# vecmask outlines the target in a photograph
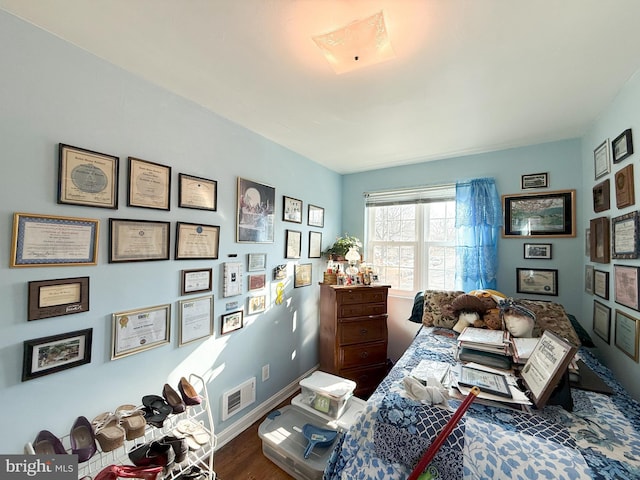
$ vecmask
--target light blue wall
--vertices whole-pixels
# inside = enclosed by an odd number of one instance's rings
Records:
[[[587,228],[590,219],[605,216],[611,218],[638,210],[640,186],[638,162],[640,147],[638,140],[640,133],[640,75],[636,73],[582,139],[582,158],[584,166],[582,177],[583,188],[586,193],[581,200],[582,209],[585,213],[585,223],[583,227]],[[593,303],[596,299],[611,308],[611,328],[609,344],[596,335],[591,335],[598,348],[598,353],[609,367],[615,372],[625,386],[636,398],[640,398],[640,384],[637,380],[640,373],[639,363],[627,356],[615,346],[615,311],[619,310],[640,321],[640,313],[614,302],[615,291],[613,273],[613,264],[640,266],[640,260],[636,259],[630,260],[614,259],[608,264],[592,263],[586,255],[583,259],[582,272],[578,272],[578,278],[584,278],[584,264],[593,265],[595,269],[609,273],[610,288],[608,300],[590,295],[582,294],[581,301],[583,324],[590,327],[592,323]],[[613,140],[627,128],[632,128],[636,153],[619,163],[615,164],[611,163],[611,173],[594,181],[594,171],[593,150],[606,139]],[[616,208],[614,173],[630,164],[634,164],[634,186],[636,201],[634,205],[623,209]],[[594,214],[591,196],[586,194],[591,192],[594,186],[608,178],[610,179],[611,187],[610,210]]]
[[[0,453],[16,453],[43,428],[64,436],[78,415],[90,418],[126,403],[138,404],[144,394],[160,394],[165,381],[176,387],[179,377],[194,372],[207,380],[216,428],[220,431],[239,419],[240,413],[224,423],[219,421],[221,393],[255,375],[257,379],[257,405],[267,400],[317,364],[318,321],[317,317],[318,287],[293,288],[291,260],[284,304],[274,305],[275,281],[271,286],[268,312],[245,318],[245,328],[220,337],[220,318],[228,301],[237,301],[246,308],[246,282],[243,296],[222,298],[221,277],[222,265],[234,253],[244,263],[248,253],[266,252],[268,279],[274,266],[284,262],[285,228],[303,231],[302,263],[313,262],[315,286],[320,279],[324,261],[308,259],[307,204],[311,203],[325,207],[324,248],[339,231],[341,194],[340,176],[192,103],[148,83],[7,14],[0,11],[0,139],[3,173],[0,177],[0,249],[4,252],[0,264],[0,328],[0,402],[4,407]],[[98,265],[89,267],[9,268],[13,212],[95,218],[100,220]],[[221,225],[220,252],[218,261],[170,261],[108,264],[108,217],[171,221],[171,254],[173,258],[176,221]],[[119,210],[56,204],[58,142],[116,155],[121,159]],[[23,341],[93,327],[93,356],[90,364],[22,383]],[[112,313],[167,303],[172,305],[171,344],[111,362],[110,357]],[[181,269],[214,267],[215,337],[179,348],[177,342]],[[236,179],[240,176],[276,187],[276,231],[274,244],[235,244]],[[90,312],[27,322],[27,282],[78,276],[90,276]],[[170,212],[127,207],[127,155],[174,167]],[[218,211],[210,212],[177,208],[177,173],[186,173],[218,180]],[[282,222],[282,194],[304,200],[304,224]],[[261,383],[261,367],[269,363],[271,379]]]
[[[576,139],[475,155],[347,175],[343,177],[343,230],[355,235],[364,236],[364,203],[363,192],[423,185],[450,183],[460,180],[482,177],[494,177],[500,195],[575,189],[579,200],[582,196],[580,141]],[[499,239],[499,256],[498,289],[509,296],[522,296],[516,293],[516,267],[559,269],[558,297],[538,296],[541,300],[552,300],[563,304],[570,313],[579,314],[581,310],[580,298],[583,287],[575,280],[580,279],[584,248],[584,229],[578,226],[576,238],[514,239]],[[523,260],[523,246],[524,242],[537,242],[552,243],[553,260]],[[548,171],[550,184],[548,189],[521,191],[521,175]],[[582,204],[578,202],[577,215],[577,226],[582,224]]]

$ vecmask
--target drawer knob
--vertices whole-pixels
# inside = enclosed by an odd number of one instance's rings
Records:
[[[360,332],[363,336],[367,334],[368,333],[368,329],[364,328],[362,328]]]
[[[363,351],[362,353],[361,351],[360,357],[364,359],[368,357],[368,351]]]

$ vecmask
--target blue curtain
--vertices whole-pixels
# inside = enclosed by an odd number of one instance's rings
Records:
[[[477,289],[497,289],[496,280],[498,265],[498,241],[500,228],[502,224],[502,214],[501,203],[493,178],[482,178],[469,181],[456,182],[456,223],[457,241],[456,288],[467,292]]]

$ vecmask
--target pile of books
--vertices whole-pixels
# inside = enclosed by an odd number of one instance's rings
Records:
[[[508,331],[496,330],[491,330],[473,327],[466,327],[460,334],[457,341],[457,359],[463,362],[473,362],[495,368],[505,369],[510,369],[512,365],[511,336]]]

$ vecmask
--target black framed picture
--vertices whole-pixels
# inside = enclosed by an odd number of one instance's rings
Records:
[[[303,203],[301,200],[286,196],[283,196],[283,221],[291,222],[296,223],[302,223],[302,213]]]
[[[24,352],[23,361],[22,382],[86,364],[91,362],[92,328],[24,341],[23,348]]]
[[[627,129],[612,141],[613,163],[618,163],[630,156],[633,152],[632,131],[631,129]]]
[[[308,220],[307,224],[310,226],[318,227],[322,228],[324,225],[324,208],[314,205],[308,204]]]
[[[594,299],[593,310],[593,331],[603,340],[609,344],[610,342],[611,310],[609,307]]]
[[[545,193],[505,195],[502,196],[504,219],[503,237],[572,237],[576,236],[575,190],[565,190]]]
[[[295,259],[300,258],[301,254],[301,245],[302,231],[286,230],[286,243],[285,258],[290,259]]]
[[[178,206],[182,208],[187,208],[213,211],[217,211],[217,181],[195,176],[179,173],[179,201]]]
[[[165,210],[170,210],[171,187],[171,167],[153,162],[145,160],[129,157],[129,171],[128,206]]]
[[[548,243],[541,244],[525,243],[524,246],[524,259],[552,259],[552,244]]]
[[[239,243],[273,243],[275,230],[274,226],[275,222],[275,188],[267,185],[242,178],[238,178],[237,193],[237,224],[236,241]]]
[[[537,269],[517,268],[517,292],[520,293],[558,296],[558,269]]]

